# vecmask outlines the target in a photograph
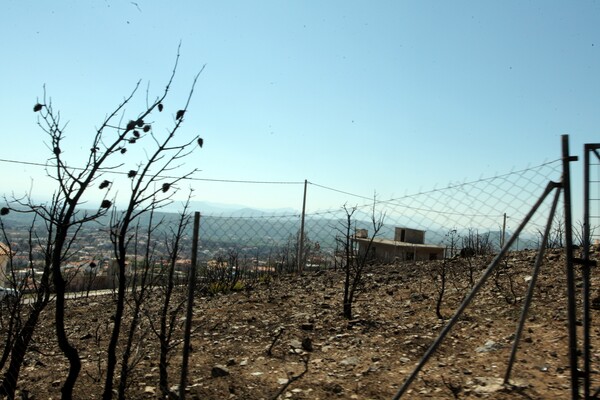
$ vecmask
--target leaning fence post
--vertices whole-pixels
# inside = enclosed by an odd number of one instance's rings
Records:
[[[540,206],[551,192],[561,185],[551,181],[548,184],[544,192],[521,222],[517,229],[505,244],[483,273],[479,280],[473,287],[453,315],[427,350],[406,380],[392,399],[397,400],[401,398],[417,375],[428,361],[431,356],[436,350],[459,319],[464,311],[492,273],[501,260],[506,254]]]
[[[504,380],[504,385],[509,384],[510,377],[526,320],[527,316],[532,300],[534,291],[547,244],[548,239],[558,203],[560,198],[561,190],[557,189],[550,211],[540,247],[537,254],[535,261],[532,275],[522,309],[518,326],[516,332]]]
[[[195,212],[194,217],[194,221],[192,247],[192,256],[188,279],[188,294],[186,316],[184,335],[184,341],[182,358],[181,376],[179,390],[179,399],[182,400],[185,398],[185,391],[187,383],[187,379],[189,355],[191,328],[193,313],[193,306],[195,291],[197,261],[198,245],[200,218],[200,212]]]

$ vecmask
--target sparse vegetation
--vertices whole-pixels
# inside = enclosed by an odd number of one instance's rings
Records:
[[[342,269],[344,273],[343,308],[343,314],[348,319],[353,319],[353,305],[364,285],[364,277],[367,268],[375,262],[375,258],[373,252],[373,240],[379,233],[383,226],[384,214],[376,215],[376,199],[374,199],[371,216],[371,225],[372,233],[369,240],[363,251],[358,251],[354,240],[355,236],[355,221],[352,219],[358,207],[349,207],[345,205],[343,207],[346,217],[339,228],[339,234],[337,238],[339,246],[342,250]]]
[[[328,270],[281,275],[266,285],[255,285],[250,291],[222,293],[216,296],[199,298],[193,312],[194,328],[191,338],[189,396],[210,399],[228,397],[243,399],[272,398],[276,395],[309,398],[391,398],[397,387],[443,326],[434,312],[437,299],[429,271],[442,261],[418,261],[370,267],[361,300],[355,303],[353,320],[346,319],[341,312],[345,271]],[[493,398],[504,400],[521,398],[525,395],[535,399],[568,397],[566,318],[564,283],[564,257],[559,250],[550,250],[540,276],[514,373],[514,381],[519,387],[518,393],[495,384],[501,382],[520,308],[507,302],[490,279],[435,355],[435,360],[425,367],[423,378],[415,381],[409,398],[476,398],[491,389]],[[82,375],[74,388],[78,397],[97,398],[102,387],[96,354],[105,351],[110,331],[105,328],[111,321],[113,298],[110,294],[70,301],[65,315],[78,323],[70,325],[69,334],[78,341],[82,359]],[[38,399],[60,396],[59,387],[53,386],[56,377],[46,366],[62,371],[67,367],[52,337],[51,313],[43,313],[35,351],[28,354],[28,368],[23,371],[22,388]],[[161,343],[150,334],[143,342],[143,356],[129,374],[128,399],[162,394],[159,387]],[[535,251],[509,253],[515,294],[523,297]],[[172,335],[168,344],[169,376],[178,373],[177,363],[183,326],[180,314],[166,326]],[[144,303],[148,323],[162,313],[164,298],[157,294]],[[447,313],[458,305],[464,295],[452,285],[447,287],[442,310]],[[449,277],[461,288],[468,286],[468,275],[451,273]],[[186,295],[177,289],[172,297],[173,311]],[[487,265],[489,258],[475,255],[472,260],[475,265]],[[134,315],[130,307],[124,315],[124,325],[129,326]],[[223,375],[213,376],[210,370],[221,365]],[[465,263],[464,259],[455,259],[456,266]]]
[[[182,125],[199,74],[193,79],[187,100],[178,112],[174,123],[163,136],[156,136],[149,121],[155,109],[162,110],[177,69],[177,61],[164,91],[153,101],[147,101],[146,106],[127,122],[123,123],[123,114],[134,114],[127,109],[136,94],[140,84],[105,118],[90,139],[90,151],[82,168],[74,168],[68,153],[64,151],[67,125],[61,122],[61,115],[46,96],[32,108],[38,114],[38,124],[47,136],[47,144],[52,154],[48,175],[56,182],[56,189],[49,204],[39,204],[29,195],[8,201],[8,207],[2,208],[2,215],[7,216],[10,211],[33,214],[45,224],[47,235],[43,238],[37,237],[32,224],[31,253],[36,248],[43,248],[45,253],[43,272],[39,281],[34,275],[32,284],[36,292],[32,309],[25,324],[19,323],[10,329],[4,352],[4,363],[10,351],[11,361],[0,387],[0,394],[13,398],[26,352],[38,323],[40,315],[45,309],[51,293],[53,298],[56,335],[60,349],[69,362],[69,370],[61,388],[62,398],[72,398],[75,385],[81,370],[81,359],[77,344],[67,333],[70,322],[66,317],[67,291],[73,281],[83,274],[82,265],[67,269],[66,265],[73,257],[79,235],[85,225],[97,222],[110,213],[111,217],[109,230],[116,261],[117,294],[111,336],[107,351],[107,360],[104,371],[105,384],[103,398],[110,399],[114,396],[114,377],[117,366],[117,347],[119,346],[126,300],[126,290],[131,289],[132,315],[122,356],[118,398],[125,398],[128,375],[140,359],[133,357],[134,338],[145,330],[137,328],[141,321],[141,311],[150,287],[154,284],[152,274],[155,262],[152,258],[150,243],[146,244],[145,249],[138,248],[139,217],[170,203],[179,183],[193,174],[194,170],[182,174],[178,168],[183,159],[193,152],[194,148],[203,144],[198,136],[178,144],[175,138]],[[136,164],[126,176],[130,181],[130,196],[123,211],[116,207],[117,194],[112,189],[114,181],[104,178],[110,173],[116,173],[119,166]],[[98,210],[90,210],[84,207],[99,180],[101,193]],[[124,155],[131,146],[141,146],[145,143],[146,159],[131,160]],[[149,242],[155,228],[150,221],[146,238]],[[143,263],[136,257],[143,253]],[[91,274],[87,291],[91,290]]]

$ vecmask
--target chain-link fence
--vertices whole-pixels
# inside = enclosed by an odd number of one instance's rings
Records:
[[[585,149],[586,175],[585,177],[587,189],[587,198],[588,206],[587,210],[590,227],[590,243],[600,246],[600,230],[595,228],[600,225],[600,153],[598,144],[588,144]]]
[[[233,208],[229,211],[197,208],[189,203],[187,211],[199,211],[202,215],[199,232],[200,242],[198,250],[200,293],[216,293],[250,289],[271,279],[270,273],[312,269],[337,268],[345,257],[349,260],[347,249],[340,248],[349,234],[359,254],[362,240],[367,240],[376,258],[389,262],[439,259],[453,256],[497,253],[502,247],[518,250],[540,248],[552,205],[551,199],[540,200],[550,181],[561,182],[564,158],[490,177],[453,183],[440,187],[388,199],[358,195],[314,182],[249,182],[219,181],[218,185],[227,185],[222,193],[248,193],[263,189],[263,185],[272,185],[266,191],[279,198],[278,209],[271,211]],[[157,215],[153,225],[145,216],[131,232],[133,246],[122,272],[131,288],[132,304],[141,304],[140,289],[144,287],[142,279],[149,277],[153,295],[176,291],[182,296],[192,261],[188,259],[191,224],[187,221],[180,237],[186,242],[177,254],[173,238],[176,224],[172,214]],[[113,245],[108,236],[109,220],[98,219],[99,224],[78,232],[78,248],[61,269],[68,282],[68,291],[80,291],[87,298],[91,291],[114,293],[115,285],[120,275],[115,269]],[[0,265],[5,273],[0,275],[5,285],[19,289],[30,306],[38,304],[34,296],[40,281],[36,267],[44,257],[39,245],[31,247],[30,236],[37,231],[29,220],[21,220],[18,213],[4,213],[1,226],[7,246],[0,247]],[[591,152],[590,173],[590,214],[592,226],[599,213],[600,156]],[[0,328],[12,333],[10,325],[19,313],[20,301],[4,303],[0,313]],[[548,242],[549,246],[562,247],[566,221],[557,215]],[[197,192],[206,193],[203,186],[218,182],[198,182]],[[509,240],[517,229],[524,227],[518,238]],[[151,299],[160,304],[166,296]],[[39,313],[47,305],[39,302]],[[4,358],[2,368],[6,369],[8,358]],[[597,236],[599,232],[592,227],[592,234]],[[336,274],[330,271],[317,275]],[[7,350],[14,345],[7,341]],[[155,230],[143,226],[158,226]],[[527,225],[521,223],[531,217]],[[589,328],[589,318],[584,324]],[[578,228],[576,219],[573,227]]]
[[[302,247],[303,268],[320,268],[334,265],[338,241],[346,215],[344,207],[357,209],[353,215],[353,232],[362,232],[368,236],[373,217],[381,218],[384,224],[377,237],[381,256],[387,256],[387,261],[452,256],[461,251],[498,250],[506,237],[513,231],[542,193],[548,182],[561,180],[561,160],[555,160],[538,165],[487,178],[450,184],[446,186],[390,199],[364,197],[308,181],[306,187],[306,204],[311,205],[311,197],[324,198],[329,194],[340,202],[328,208],[310,209],[303,216],[301,212],[260,212],[247,209],[233,212],[203,212],[200,230],[201,260],[206,263],[231,259],[244,269],[263,270],[281,268],[289,269],[298,267],[300,233],[304,217],[304,240]],[[538,248],[550,204],[544,204],[514,245],[515,249]],[[394,244],[400,249],[405,242],[414,245],[407,251],[387,251]],[[418,238],[402,237],[416,232]]]

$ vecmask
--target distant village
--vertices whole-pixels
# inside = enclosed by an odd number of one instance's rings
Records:
[[[72,258],[61,267],[64,276],[67,281],[68,291],[77,291],[114,288],[117,281],[118,271],[112,243],[107,238],[107,234],[98,230],[84,229],[79,233],[77,242],[86,244],[74,249]],[[42,248],[33,248],[29,254],[29,232],[25,229],[7,229],[7,235],[11,240],[10,244],[0,242],[0,287],[11,287],[15,281],[25,290],[34,288],[34,282],[40,278],[43,268],[44,256]],[[223,242],[222,246],[200,247],[198,258],[201,265],[210,268],[229,268],[229,257],[235,253],[241,260],[257,267],[265,267],[267,261],[256,257],[256,247],[228,247]],[[160,274],[162,269],[168,264],[168,252],[164,243],[158,240],[153,246],[152,252],[153,262],[150,274]],[[175,263],[175,279],[185,280],[191,264],[190,246],[185,246]],[[147,244],[146,239],[142,238],[137,241],[136,245],[140,254],[130,256],[127,262],[127,275],[132,276],[137,268],[142,268],[145,262],[143,252]]]
[[[114,258],[113,244],[107,239],[106,233],[98,230],[83,230],[78,237],[78,243],[86,243],[75,251],[73,258],[62,266],[63,275],[67,281],[69,291],[80,291],[115,288],[118,275],[117,263]],[[394,263],[406,261],[433,260],[442,259],[447,256],[447,249],[443,246],[425,243],[426,231],[401,227],[396,227],[393,238],[376,237],[370,238],[366,229],[357,229],[351,239],[355,254],[363,254],[369,250],[369,259],[382,263]],[[16,281],[24,290],[32,289],[42,270],[44,256],[41,249],[33,249],[31,255],[33,262],[30,262],[29,247],[29,232],[16,229],[8,232],[11,241],[10,245],[0,242],[0,286],[9,287]],[[222,247],[200,247],[199,264],[207,270],[241,268],[248,270],[267,272],[275,272],[288,259],[296,259],[296,254],[287,254],[283,251],[268,254],[256,247],[227,247],[225,243]],[[319,242],[310,244],[306,252],[305,269],[334,267],[342,264],[342,251],[330,252],[320,248]],[[158,242],[153,250],[154,260],[150,273],[154,275],[159,275],[168,263],[167,249]],[[184,282],[191,265],[190,250],[182,252],[175,265],[175,278]],[[132,276],[137,269],[144,265],[144,257],[139,255],[130,257],[127,263],[127,275]],[[146,245],[145,239],[139,239],[137,245],[138,249],[144,249]],[[8,267],[12,248],[12,270]],[[298,250],[287,248],[288,252]]]

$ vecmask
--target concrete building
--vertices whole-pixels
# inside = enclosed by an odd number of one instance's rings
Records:
[[[398,261],[425,260],[432,260],[443,259],[445,250],[444,246],[425,244],[425,231],[401,227],[396,227],[395,232],[394,239],[378,238],[373,238],[369,251],[372,258],[384,263],[390,263]],[[364,255],[369,247],[371,240],[366,233],[362,230],[352,239],[358,246],[358,254]]]

